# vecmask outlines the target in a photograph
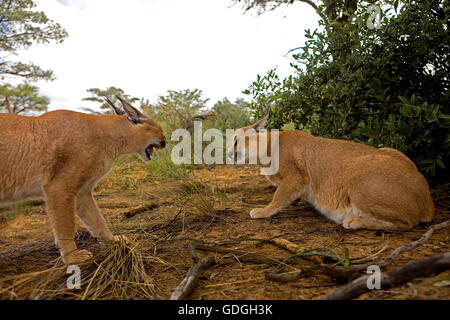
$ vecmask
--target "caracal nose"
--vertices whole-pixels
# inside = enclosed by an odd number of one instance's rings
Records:
[[[163,149],[166,145],[166,142],[164,140],[160,142],[160,145]]]

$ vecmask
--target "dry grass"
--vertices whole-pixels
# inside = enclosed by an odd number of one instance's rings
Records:
[[[271,200],[274,190],[256,168],[248,167],[222,166],[214,168],[183,167],[175,169],[169,164],[165,165],[167,154],[161,154],[161,160],[155,157],[150,164],[144,164],[132,157],[125,157],[118,160],[110,173],[100,184],[95,195],[112,231],[134,239],[134,243],[119,243],[114,246],[105,246],[90,238],[78,237],[77,244],[82,249],[87,249],[94,253],[95,258],[81,265],[81,290],[68,290],[66,269],[58,259],[59,255],[53,243],[50,227],[42,207],[16,207],[1,228],[0,239],[0,299],[155,299],[167,299],[189,269],[192,262],[186,245],[192,241],[222,248],[214,253],[218,263],[204,273],[190,299],[317,299],[341,284],[327,275],[316,275],[285,284],[265,280],[264,273],[273,272],[279,262],[295,253],[273,245],[270,239],[284,238],[304,251],[319,247],[331,248],[350,265],[372,258],[384,259],[397,247],[418,239],[430,225],[421,225],[410,231],[377,233],[365,230],[348,231],[326,219],[305,202],[296,202],[271,219],[252,221],[247,214],[252,208],[265,206]],[[367,293],[360,299],[450,299],[448,288],[434,285],[449,278],[450,271],[432,277],[414,280],[411,284],[390,290]],[[450,235],[448,228],[435,233],[424,245],[401,255],[392,268],[425,256],[448,251],[450,246]],[[448,186],[434,189],[432,194],[437,208],[433,224],[449,219],[450,191]],[[290,259],[280,268],[280,272],[294,273],[309,267],[312,263],[305,259]],[[129,218],[124,217],[123,212],[148,202],[155,201],[160,204],[157,208],[139,213]],[[275,264],[263,263],[254,257],[279,258]],[[325,257],[330,264],[336,261]],[[1,215],[11,213],[6,209]]]
[[[71,276],[67,272],[67,267],[58,258],[54,266],[44,270],[5,277],[0,280],[0,298],[5,299],[78,299],[87,300],[110,299],[153,299],[155,292],[154,278],[150,275],[148,270],[152,269],[152,264],[164,263],[163,261],[138,248],[136,244],[121,240],[120,242],[107,246],[101,246],[101,250],[90,260],[78,265],[81,272],[81,289],[68,289],[67,280]]]

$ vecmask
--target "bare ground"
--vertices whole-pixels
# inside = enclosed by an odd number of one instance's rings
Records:
[[[125,234],[141,247],[161,259],[162,263],[155,263],[150,270],[156,283],[156,299],[167,299],[192,265],[191,257],[187,247],[187,243],[199,243],[213,247],[244,250],[270,259],[275,263],[246,259],[246,254],[214,253],[197,250],[199,257],[214,254],[218,263],[204,271],[190,299],[318,299],[346,282],[323,274],[315,274],[294,282],[283,283],[266,280],[265,273],[273,271],[280,261],[292,254],[266,241],[272,239],[287,239],[303,248],[328,247],[344,257],[344,248],[348,248],[351,264],[371,257],[377,261],[387,257],[395,248],[417,239],[432,225],[449,219],[450,187],[433,189],[436,213],[433,223],[421,225],[408,232],[377,232],[364,230],[348,231],[328,220],[304,201],[298,201],[271,219],[265,220],[250,220],[248,213],[253,207],[261,207],[269,203],[275,191],[255,167],[220,166],[193,170],[195,178],[190,181],[156,178],[140,166],[126,165],[114,169],[98,186],[96,196],[99,205],[114,233]],[[58,257],[58,253],[53,243],[51,230],[43,206],[27,206],[0,209],[0,266],[0,284],[3,277],[47,269],[53,265]],[[387,290],[375,290],[362,295],[359,299],[450,299],[450,269],[442,273],[414,280],[403,286]],[[400,255],[386,270],[391,270],[410,261],[430,255],[449,251],[450,231],[448,227],[435,232],[426,243]],[[313,262],[305,259],[293,259],[279,270],[284,273],[293,273],[311,266]],[[127,218],[123,213],[150,202],[160,206]],[[77,239],[81,247],[89,249],[95,253],[101,245],[95,239],[87,238]]]

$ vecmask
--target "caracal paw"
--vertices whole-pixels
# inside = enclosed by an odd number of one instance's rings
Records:
[[[124,241],[125,243],[130,244],[131,242],[129,238],[124,235],[117,235],[113,236],[113,241],[116,242]]]
[[[343,227],[346,229],[359,229],[360,227],[360,222],[361,218],[357,216],[348,216],[344,219],[343,223]]]
[[[92,258],[94,256],[93,255],[90,251],[86,250],[76,250],[62,257],[62,258],[65,264],[75,264],[83,262]]]
[[[272,215],[270,213],[266,213],[268,212],[263,208],[256,208],[250,211],[250,217],[253,219],[259,219],[268,218]]]

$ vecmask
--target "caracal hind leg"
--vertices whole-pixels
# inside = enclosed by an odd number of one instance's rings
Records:
[[[288,179],[282,180],[277,189],[272,200],[266,207],[262,208],[256,208],[250,211],[250,215],[252,219],[268,218],[272,216],[289,205],[298,198],[300,197],[300,191],[301,185],[297,179],[292,178]]]
[[[94,199],[90,190],[87,192],[81,193],[77,199],[77,203],[76,212],[81,221],[87,229],[88,229],[92,236],[101,240],[112,241],[116,240],[115,238],[108,228],[104,217],[101,213]]]
[[[76,199],[75,192],[72,193],[60,188],[57,184],[44,187],[44,191],[46,199],[46,211],[53,229],[56,245],[60,251],[64,263],[69,264],[75,264],[86,260],[92,257],[92,254],[86,250],[78,250],[74,240],[76,230],[75,215],[75,203]]]
[[[397,231],[402,231],[407,230],[412,227],[404,223],[394,223],[377,219],[372,217],[362,216],[349,215],[344,219],[343,223],[343,227],[347,229],[365,229],[374,230]]]

